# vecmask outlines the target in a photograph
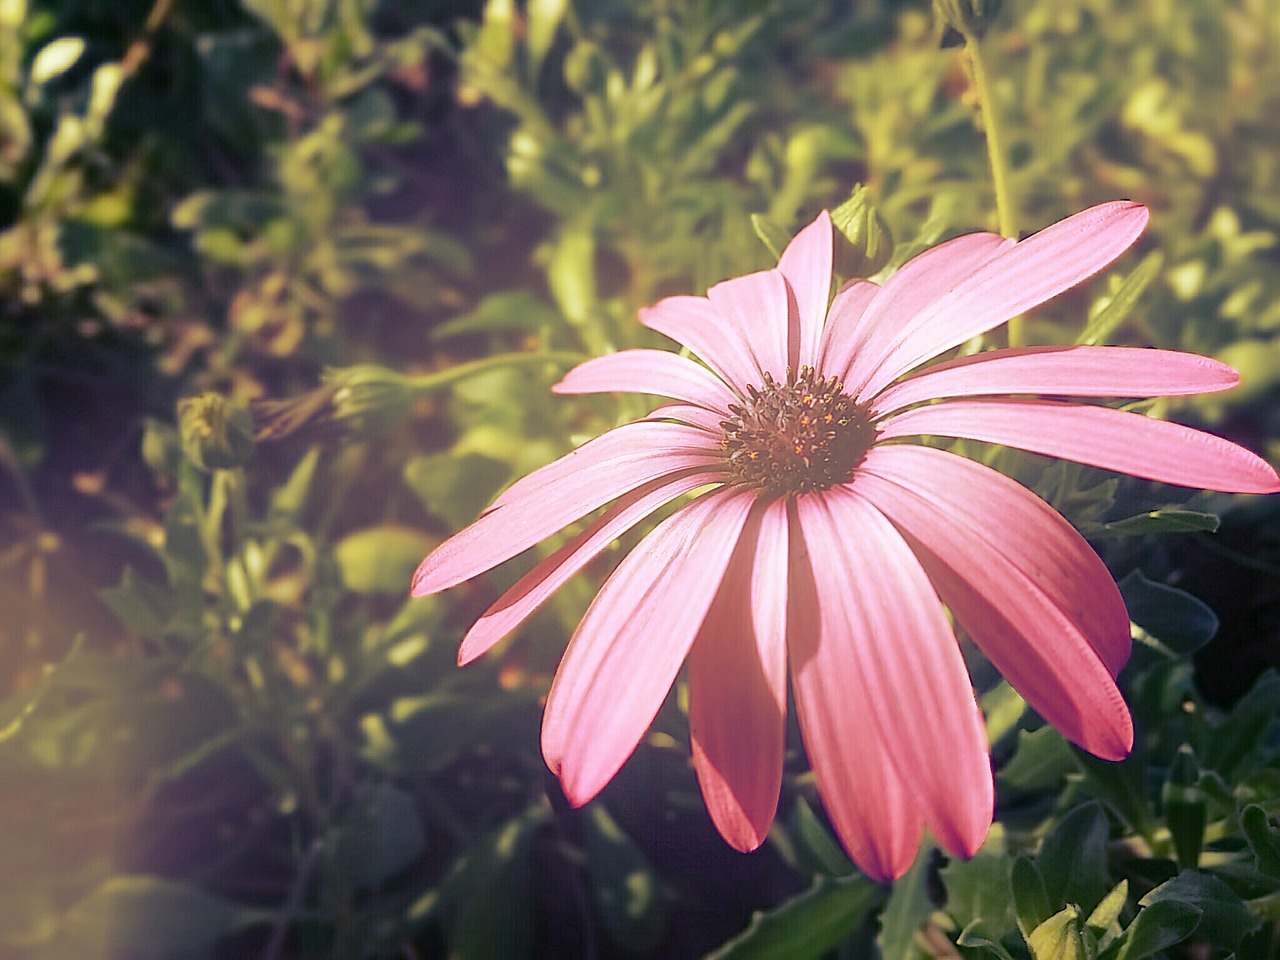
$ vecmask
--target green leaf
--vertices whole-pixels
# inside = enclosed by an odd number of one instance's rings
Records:
[[[664,934],[665,922],[659,891],[659,881],[647,859],[616,823],[602,804],[594,803],[587,809],[585,847],[588,870],[592,878],[591,896],[603,924],[613,941],[636,953],[649,953],[658,946]]]
[[[538,804],[484,837],[463,854],[460,871],[448,881],[448,900],[454,912],[450,930],[450,957],[459,960],[504,960],[531,955],[534,935],[532,842],[537,831],[548,820],[549,812],[544,804]]]
[[[1056,730],[1046,725],[1033,732],[1019,731],[1017,748],[1012,758],[999,770],[997,779],[1002,789],[1023,790],[1033,790],[1059,786],[1067,774],[1075,771],[1076,765],[1074,755],[1067,742]]]
[[[818,960],[851,935],[866,922],[883,897],[883,889],[862,875],[841,878],[819,877],[809,889],[770,911],[756,913],[745,930],[706,956],[704,960]]]
[[[546,329],[563,328],[562,316],[543,300],[524,290],[498,292],[486,296],[469,312],[440,324],[432,329],[429,339],[438,341],[461,335],[513,331],[536,332]]]
[[[385,524],[354,532],[343,538],[334,546],[334,556],[346,586],[354,592],[365,594],[381,593],[398,595],[407,593],[414,569],[438,542],[434,539],[414,529],[393,524]]]
[[[1108,303],[1088,324],[1076,342],[1082,345],[1096,345],[1109,339],[1112,335],[1127,318],[1150,282],[1158,275],[1163,263],[1163,254],[1159,251],[1154,251],[1145,257],[1124,281]]]
[[[67,912],[53,938],[36,953],[38,960],[78,960],[128,958],[132,960],[190,960],[211,955],[218,940],[250,924],[270,919],[269,912],[242,907],[222,898],[212,896],[194,886],[148,875],[122,875],[110,878]]]
[[[1219,517],[1215,514],[1188,510],[1176,507],[1165,507],[1102,524],[1099,533],[1121,536],[1172,533],[1215,532],[1219,527]],[[1091,533],[1093,537],[1099,534]]]
[[[840,845],[818,818],[802,796],[795,801],[789,822],[806,860],[819,870],[833,876],[848,876],[856,869]]]
[[[1272,825],[1263,809],[1255,804],[1250,804],[1240,812],[1240,823],[1250,849],[1254,856],[1258,871],[1267,876],[1280,879],[1280,831]]]
[[[1139,903],[1144,907],[1166,902],[1176,902],[1194,907],[1202,912],[1196,933],[1222,949],[1234,949],[1248,932],[1258,925],[1258,921],[1241,898],[1226,883],[1212,875],[1192,870],[1187,870],[1148,893]]]
[[[412,458],[404,467],[404,481],[428,511],[444,519],[455,529],[459,529],[475,519],[511,474],[510,467],[502,462],[477,453],[445,452]]]
[[[1218,618],[1210,608],[1201,601],[1182,590],[1147,579],[1140,569],[1134,569],[1119,582],[1118,586],[1125,601],[1131,620],[1149,634],[1157,639],[1176,657],[1189,656],[1209,642],[1218,630]]]
[[[1102,900],[1087,919],[1086,925],[1099,939],[1099,947],[1105,947],[1122,932],[1119,923],[1120,917],[1128,902],[1128,880],[1121,880]]]
[[[423,851],[426,839],[421,818],[413,797],[388,783],[361,783],[354,788],[350,812],[338,827],[334,844],[333,861],[342,878],[358,890],[376,887],[412,863]]]
[[[1121,944],[1114,960],[1141,960],[1184,940],[1195,930],[1200,921],[1202,911],[1194,905],[1171,900],[1154,903],[1141,910],[1127,929],[1122,939],[1117,942]]]
[[[883,960],[911,960],[923,955],[916,942],[916,936],[934,908],[928,889],[929,872],[937,848],[930,844],[923,843],[910,870],[896,882],[880,918],[880,930],[877,940]]]
[[[1010,883],[1010,865],[1008,856],[981,851],[968,861],[953,860],[942,869],[941,874],[947,893],[946,910],[957,926],[974,936],[983,936],[993,941],[999,941],[1005,932],[1016,925],[1013,893]]]
[[[1075,904],[1083,911],[1092,911],[1112,886],[1107,868],[1108,820],[1099,804],[1089,803],[1071,810],[1045,838],[1036,862],[1051,905]]]
[[[140,578],[132,567],[126,567],[122,575],[120,586],[103,589],[100,593],[101,598],[124,625],[146,639],[162,641],[174,611],[174,601],[169,591]]]
[[[1206,799],[1197,785],[1200,773],[1195,757],[1188,745],[1182,744],[1162,786],[1162,807],[1170,832],[1179,865],[1184,868],[1194,868],[1198,866],[1206,822]]]
[[[1074,905],[1069,905],[1039,925],[1026,940],[1034,960],[1088,960],[1089,952],[1086,948],[1085,939],[1078,908]]]
[[[1021,855],[1015,858],[1011,866],[1010,880],[1018,926],[1025,939],[1053,914],[1053,907],[1049,900],[1042,878],[1037,867],[1028,857]]]
[[[779,259],[781,254],[792,238],[786,230],[761,214],[752,213],[750,219],[753,229],[757,236],[775,260]]]

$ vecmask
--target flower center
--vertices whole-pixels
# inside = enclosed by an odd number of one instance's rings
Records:
[[[781,385],[765,372],[762,388],[748,387],[749,398],[743,403],[730,405],[731,418],[722,421],[723,446],[728,455],[732,481],[781,495],[821,491],[849,480],[875,440],[875,432],[866,409],[843,392],[843,384],[836,378],[823,379],[810,367],[802,367],[798,376],[788,371],[786,383]]]

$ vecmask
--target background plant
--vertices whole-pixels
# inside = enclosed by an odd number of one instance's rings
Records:
[[[470,521],[505,483],[638,412],[627,398],[551,398],[549,384],[579,358],[660,341],[634,321],[638,307],[769,263],[790,234],[820,207],[840,208],[842,276],[876,276],[941,237],[999,226],[969,54],[926,3],[881,1],[828,7],[791,0],[457,0],[125,0],[115,3],[0,0],[0,820],[0,957],[868,957],[1273,957],[1280,907],[1277,653],[1280,534],[1275,503],[1177,491],[998,450],[975,451],[1036,488],[1094,540],[1121,583],[1140,643],[1122,678],[1140,737],[1129,762],[1103,765],[1073,750],[976,662],[998,771],[998,827],[973,861],[948,863],[930,849],[892,890],[856,876],[830,836],[793,737],[779,822],[762,852],[743,858],[721,844],[700,806],[678,693],[612,786],[582,811],[567,810],[536,749],[540,702],[565,641],[607,569],[592,569],[487,660],[459,671],[453,661],[465,625],[537,555],[442,597],[404,601],[412,566],[442,537]],[[1212,354],[1240,368],[1246,385],[1226,396],[1156,404],[1152,412],[1202,424],[1277,459],[1280,310],[1279,12],[1267,1],[1008,0],[981,37],[1016,228],[1031,231],[1097,201],[1131,196],[1155,211],[1140,254],[1027,319],[1025,342],[1143,343]]]

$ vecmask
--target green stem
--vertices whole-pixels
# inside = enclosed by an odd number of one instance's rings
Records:
[[[974,88],[978,98],[995,195],[999,231],[1003,236],[1018,239],[1015,213],[1009,187],[1009,172],[996,113],[994,98],[978,36],[967,32],[964,36],[966,49],[970,58]],[[1021,346],[1023,340],[1022,317],[1014,317],[1008,322],[1006,330],[1009,347]]]
[[[410,377],[409,382],[413,390],[425,395],[445,388],[470,377],[497,369],[510,368],[521,366],[549,364],[561,366],[574,366],[587,358],[581,353],[565,351],[548,351],[537,353],[506,353],[460,364],[436,373]]]
[[[1009,174],[992,92],[981,50],[980,42],[976,35],[970,34],[965,37],[966,49],[970,56],[975,91],[978,97],[996,199],[998,225],[1001,235],[1017,239],[1018,234],[1009,188]]]

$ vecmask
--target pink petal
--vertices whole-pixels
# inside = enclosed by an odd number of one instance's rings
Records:
[[[959,649],[937,597],[918,561],[891,523],[852,487],[836,487],[820,495],[797,498],[797,510],[810,560],[819,618],[819,636],[792,635],[792,668],[803,735],[828,808],[844,841],[852,834],[851,855],[875,877],[898,877],[911,866],[920,817],[947,850],[962,856],[972,856],[986,837],[993,815],[993,786],[983,722]],[[835,796],[822,784],[834,765],[842,768],[841,777],[857,777],[857,799]]]
[[[703,366],[689,359],[667,351],[638,349],[621,351],[590,360],[572,369],[551,389],[558,394],[580,394],[614,392],[634,392],[674,398],[688,403],[723,409],[738,400],[732,391],[716,376]]]
[[[543,560],[500,597],[474,624],[463,639],[458,656],[459,665],[464,665],[482,655],[536,611],[556,590],[619,537],[661,506],[699,487],[716,482],[720,475],[694,471],[655,480],[621,498],[597,520],[550,556]]]
[[[798,370],[804,366],[815,366],[831,290],[833,246],[832,224],[828,212],[823,210],[813,222],[798,233],[782,253],[777,268],[784,276],[795,300],[798,319],[798,349],[790,357],[791,368]]]
[[[1077,530],[1030,490],[986,466],[948,452],[918,445],[886,444],[872,449],[853,482],[893,522],[939,553],[934,536],[955,539],[958,560],[967,555],[971,564],[978,549],[991,559],[982,563],[983,582],[1000,595],[1002,590],[1031,590],[1032,601],[1056,608],[1055,621],[1065,618],[1079,637],[1092,648],[1114,677],[1128,660],[1131,647],[1130,622],[1124,602],[1109,570]]]
[[[818,350],[819,361],[818,368],[828,376],[835,375],[844,378],[850,363],[866,337],[867,329],[861,322],[865,311],[882,289],[879,285],[871,281],[853,278],[841,288],[832,301]]]
[[[960,283],[1003,252],[1013,247],[1014,241],[989,233],[975,233],[954,238],[919,254],[890,277],[854,324],[843,320],[827,340],[822,369],[829,375],[840,375],[851,388],[859,388],[873,373],[904,327],[935,303],[943,299]]]
[[[761,381],[761,373],[745,332],[728,325],[733,318],[724,318],[707,297],[676,296],[663,299],[656,304],[639,310],[639,319],[642,324],[685,346],[710,366],[738,393],[745,393],[746,385],[758,385]],[[784,297],[783,308],[787,305]]]
[[[957,283],[954,288],[918,311],[896,310],[886,312],[884,326],[892,335],[886,349],[868,351],[869,368],[858,359],[859,371],[871,371],[858,399],[870,398],[918,364],[983,333],[1077,285],[1112,262],[1136,240],[1148,221],[1146,207],[1124,201],[1098,205],[1050,226],[1006,250]]]
[[[909,479],[891,482],[873,472],[858,476],[857,487],[888,514],[917,555],[953,615],[1005,678],[1046,721],[1084,749],[1106,759],[1121,760],[1133,746],[1133,729],[1128,711],[1113,679],[1115,663],[1107,664],[1080,629],[1081,608],[1066,612],[1053,592],[1058,571],[1044,569],[1053,559],[1047,555],[1037,564],[1025,568],[1008,556],[1039,536],[1055,537],[1057,525],[1040,518],[1021,531],[1002,515],[1011,503],[1026,504],[1025,494],[1016,500],[1008,495],[1011,481],[997,482],[993,470],[968,491],[974,503],[983,499],[997,507],[988,511],[986,533],[975,527],[972,514],[951,511],[965,499],[935,500],[936,490],[920,493],[906,486],[922,477],[921,465],[901,461],[883,464],[886,476],[892,467],[903,468]],[[964,469],[956,473],[949,462],[933,475],[931,487],[949,482],[957,490],[980,475]],[[1098,646],[1109,651],[1119,637]]]
[[[694,427],[709,435],[706,442],[719,445],[724,436],[722,424],[730,414],[728,410],[716,410],[690,404],[675,403],[661,406],[653,410],[644,419],[648,421],[674,421]]]
[[[784,500],[756,504],[722,583],[689,655],[689,721],[694,764],[706,806],[722,837],[742,853],[756,849],[765,838],[775,814],[782,776],[786,698],[786,638],[788,521]]]
[[[721,282],[708,290],[707,297],[721,317],[720,337],[741,339],[750,353],[755,367],[760,373],[769,372],[779,379],[784,377],[789,364],[791,333],[790,291],[781,272],[775,269],[745,275]],[[757,385],[762,381],[758,378],[748,382]]]
[[[411,590],[413,597],[434,593],[469,579],[522,552],[568,524],[649,481],[694,468],[713,468],[724,463],[722,456],[704,432],[683,424],[640,422],[627,424],[608,432],[516,482],[481,517],[448,540],[423,560],[415,574]]]
[[[664,521],[624,559],[602,588],[579,625],[556,674],[544,713],[541,742],[546,763],[560,778],[566,797],[576,806],[587,802],[606,785],[637,745],[664,700],[716,594],[752,504],[754,494],[721,491],[701,497]]]
[[[987,352],[938,364],[889,387],[874,400],[871,411],[878,416],[924,401],[951,397],[1012,394],[1043,394],[1086,397],[1135,397],[1189,395],[1223,390],[1238,384],[1239,376],[1232,368],[1215,360],[1193,354],[1162,350],[1100,346],[1042,346]]]
[[[917,435],[949,436],[991,442],[1172,484],[1227,492],[1264,493],[1280,491],[1280,480],[1271,466],[1249,451],[1219,437],[1174,423],[1105,407],[1044,400],[955,400],[912,409],[894,416],[881,429],[881,440]]]

